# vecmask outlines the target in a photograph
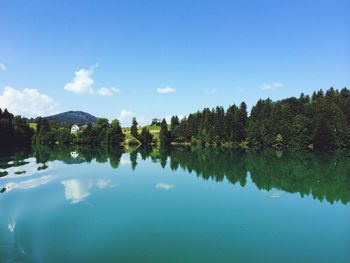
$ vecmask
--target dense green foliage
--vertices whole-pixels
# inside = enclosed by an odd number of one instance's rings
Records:
[[[340,91],[331,88],[325,93],[321,90],[315,93],[311,97],[301,94],[299,98],[292,97],[274,102],[270,99],[260,100],[253,106],[249,118],[246,105],[243,101],[238,108],[236,105],[231,106],[225,111],[223,107],[217,107],[213,109],[206,108],[202,111],[190,115],[179,122],[176,116],[172,117],[171,130],[171,141],[178,143],[191,143],[197,145],[227,145],[244,147],[248,146],[266,148],[270,147],[283,148],[303,148],[312,147],[318,150],[327,150],[335,148],[350,148],[350,92],[346,87]],[[160,139],[163,144],[169,144],[168,136],[161,136]]]
[[[113,120],[110,126],[107,131],[107,143],[110,145],[118,145],[122,142],[123,142],[125,136],[122,131],[121,126],[119,121],[115,119],[116,120]]]
[[[98,118],[95,125],[89,124],[82,127],[82,131],[75,135],[71,133],[69,126],[64,125],[56,123],[51,123],[46,119],[38,118],[37,123],[37,129],[35,135],[33,139],[34,143],[39,144],[83,144],[96,145],[103,144],[118,145],[123,142],[125,136],[122,131],[120,124],[118,120],[113,120],[111,124],[104,118]]]
[[[23,145],[31,143],[31,139],[34,133],[34,130],[30,128],[28,123],[26,119],[25,119],[20,116],[15,116],[7,111],[5,108],[3,112],[0,107],[0,146],[9,145]]]
[[[322,90],[313,93],[312,97],[302,94],[297,98],[293,97],[273,102],[271,99],[259,100],[252,108],[248,117],[247,106],[243,101],[239,106],[233,105],[225,109],[219,106],[212,109],[206,108],[180,120],[176,115],[172,117],[169,126],[164,118],[160,124],[159,141],[161,145],[180,144],[204,145],[237,147],[272,148],[281,149],[292,148],[296,149],[311,148],[318,150],[332,150],[336,148],[350,148],[350,92],[346,87],[340,91],[331,88],[324,93]],[[110,124],[106,118],[98,118],[95,123],[82,126],[80,131],[74,135],[70,133],[70,123],[49,121],[48,118],[36,118],[37,128],[33,139],[33,143],[46,144],[119,144],[123,142],[125,137],[121,128],[119,121],[115,120]],[[0,141],[3,145],[7,144],[11,145],[29,143],[34,132],[28,125],[27,121],[19,116],[15,117],[6,110],[0,112]],[[135,139],[145,145],[153,144],[153,137],[149,130],[145,128],[139,134],[137,119],[133,118],[130,133]],[[90,118],[87,114],[80,112],[67,112],[60,116],[69,116],[73,114],[73,117]],[[155,119],[151,122],[159,124],[159,119]]]
[[[137,139],[138,139],[139,136],[138,131],[138,124],[135,117],[133,117],[132,122],[132,124],[130,130],[131,135]]]
[[[161,146],[162,145],[166,145],[170,144],[171,140],[171,134],[169,130],[168,131],[168,126],[166,121],[167,120],[163,119],[160,126],[160,132],[159,137]]]
[[[139,139],[143,146],[144,145],[148,145],[152,144],[153,140],[153,136],[150,132],[146,127],[143,127],[139,136]]]

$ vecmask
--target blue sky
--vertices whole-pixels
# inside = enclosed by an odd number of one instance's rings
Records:
[[[81,110],[110,118],[122,118],[122,125],[128,125],[133,114],[146,124],[152,117],[163,117],[174,114],[185,115],[204,107],[227,106],[244,100],[250,108],[259,98],[279,99],[291,96],[297,96],[302,92],[309,94],[318,89],[326,89],[332,86],[339,89],[350,85],[350,1],[325,0],[263,1],[131,1],[48,1],[0,0],[0,107],[7,107],[19,114],[29,116],[42,115],[69,110]]]

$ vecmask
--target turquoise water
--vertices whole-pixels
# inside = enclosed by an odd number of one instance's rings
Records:
[[[350,262],[350,156],[343,153],[320,156],[311,153],[253,152],[244,153],[220,149],[194,149],[182,148],[157,150],[143,149],[127,153],[120,149],[62,148],[39,147],[35,149],[18,149],[11,152],[3,151],[0,158],[0,251],[0,262],[184,262]]]

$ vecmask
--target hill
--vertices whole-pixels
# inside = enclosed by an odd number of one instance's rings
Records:
[[[65,123],[74,124],[81,124],[79,125],[88,124],[92,124],[96,123],[97,117],[94,116],[88,113],[80,111],[68,111],[66,112],[46,117],[44,117],[50,121]]]

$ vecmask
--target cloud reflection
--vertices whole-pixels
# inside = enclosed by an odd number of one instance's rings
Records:
[[[70,201],[73,205],[80,202],[90,195],[89,189],[90,190],[92,186],[92,182],[89,180],[84,180],[72,179],[70,180],[66,180],[62,182],[65,188],[65,195],[66,199]]]
[[[43,166],[40,164],[36,163],[36,158],[32,157],[24,159],[22,161],[21,159],[22,165],[9,167],[5,169],[0,169],[0,173],[1,171],[5,171],[8,173],[5,177],[1,178],[5,180],[9,179],[18,178],[29,177],[38,174],[38,173],[48,171],[46,170],[42,170],[38,169]],[[15,162],[11,161],[7,163],[10,165],[15,164],[13,163]],[[25,171],[25,173],[22,172]]]
[[[112,184],[111,180],[102,179],[96,180],[96,182],[90,179],[69,179],[71,180],[66,180],[62,181],[63,186],[64,184],[65,190],[65,197],[68,202],[69,200],[71,204],[75,204],[79,203],[83,201],[91,194],[91,190],[94,186],[100,189],[104,189],[116,186],[116,184],[112,185]]]
[[[16,225],[16,221],[13,219],[9,222],[8,227],[9,231],[12,232],[15,230]]]
[[[120,160],[120,164],[123,165],[130,165],[131,163],[130,159],[126,156],[128,155],[123,154]]]
[[[166,190],[170,190],[174,188],[175,186],[173,184],[169,184],[160,182],[161,183],[157,183],[156,186],[157,189]]]
[[[47,184],[48,183],[52,180],[52,176],[50,175],[48,176],[44,176],[39,178],[31,179],[24,181],[18,182],[11,182],[7,183],[4,187],[6,190],[6,192],[13,191],[11,190],[18,189],[30,189],[35,188],[41,185]]]

